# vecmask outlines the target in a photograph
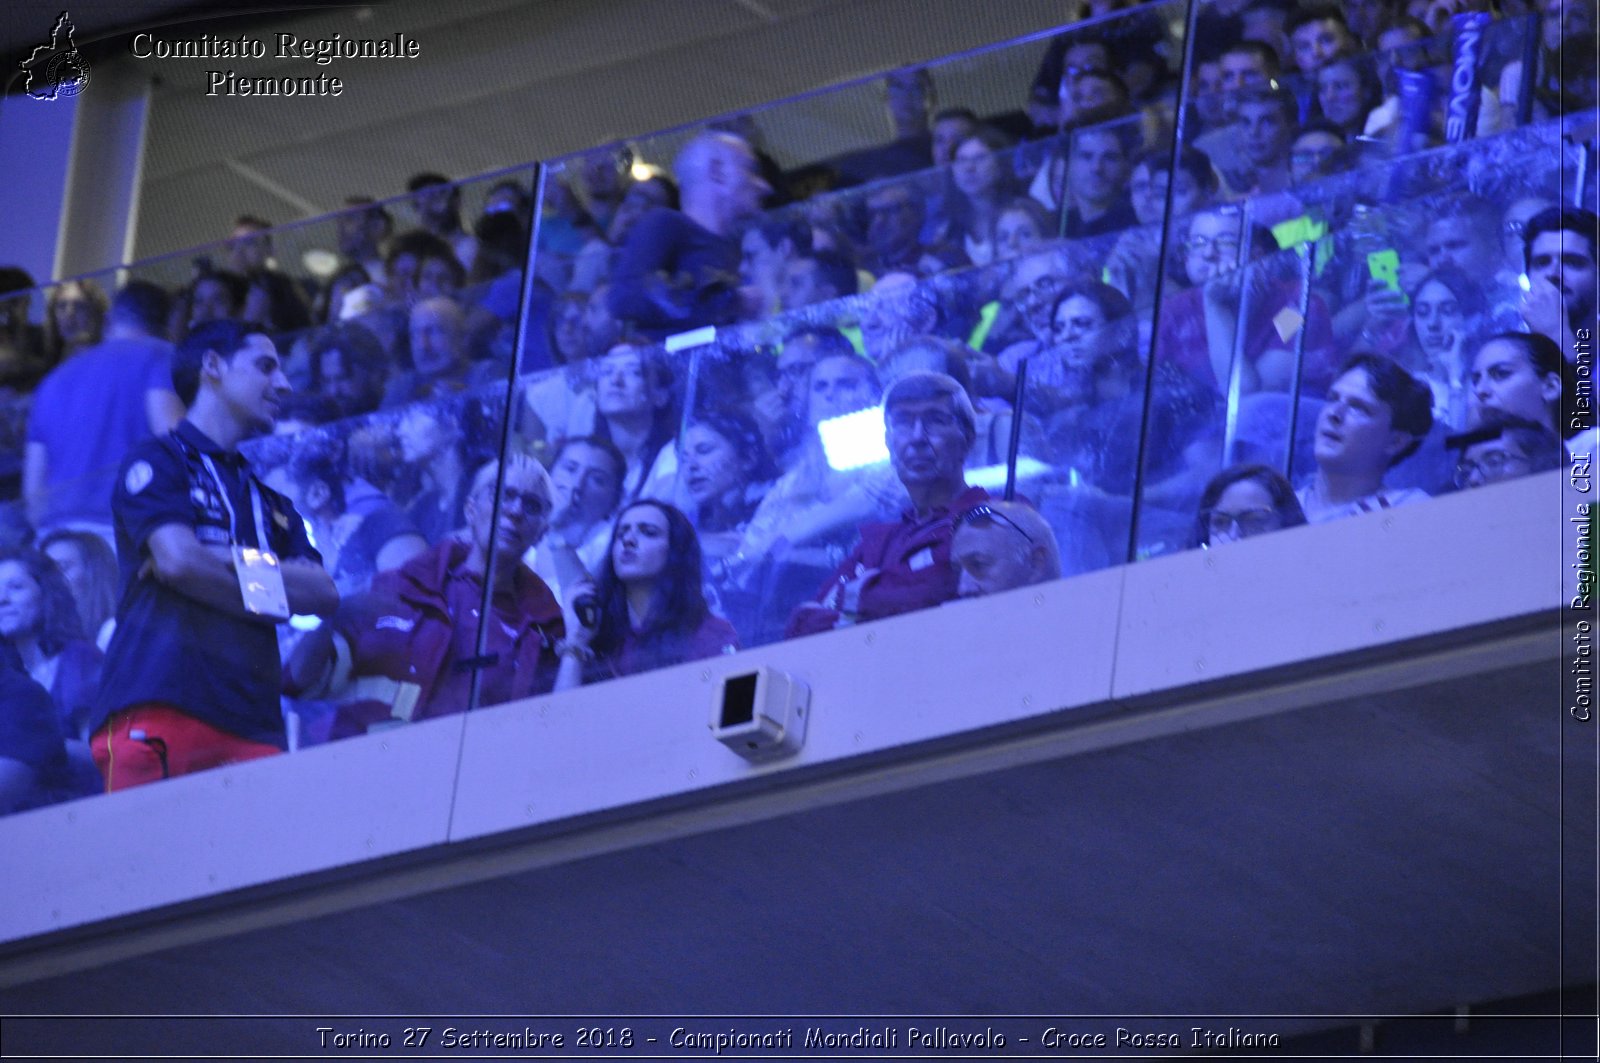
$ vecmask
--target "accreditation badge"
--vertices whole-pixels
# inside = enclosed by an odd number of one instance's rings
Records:
[[[285,621],[290,615],[287,600],[286,589],[278,557],[272,552],[249,547],[233,546],[232,552],[245,608],[252,613]]]

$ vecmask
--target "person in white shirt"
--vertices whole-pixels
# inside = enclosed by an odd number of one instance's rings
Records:
[[[1318,470],[1296,495],[1309,522],[1316,523],[1424,500],[1429,495],[1415,488],[1389,489],[1383,483],[1386,471],[1416,451],[1433,426],[1430,389],[1392,361],[1373,354],[1357,354],[1347,359],[1334,381],[1317,419],[1313,449]]]

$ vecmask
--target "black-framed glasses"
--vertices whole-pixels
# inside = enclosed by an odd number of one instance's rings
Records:
[[[1031,545],[1035,544],[1033,538],[1019,525],[1013,520],[990,505],[980,504],[970,508],[960,515],[957,522],[957,527],[981,520],[988,520],[1001,523],[1013,529]]]
[[[550,511],[552,504],[549,498],[541,491],[521,490],[507,486],[502,493],[502,510],[509,509],[512,504],[518,505],[524,514],[541,515]],[[494,483],[492,479],[474,492],[481,500],[490,501],[494,495]]]
[[[960,422],[953,413],[935,409],[926,409],[919,412],[909,412],[899,407],[886,411],[885,422],[887,427],[897,432],[913,432],[918,422],[922,424],[925,432],[929,433],[954,431],[960,427]]]
[[[1237,255],[1241,241],[1237,235],[1224,234],[1211,238],[1200,236],[1191,237],[1184,242],[1185,250],[1202,256],[1214,250],[1219,256],[1228,257]]]
[[[1239,537],[1247,537],[1278,529],[1281,523],[1278,512],[1273,508],[1260,507],[1236,512],[1214,509],[1205,512],[1206,525],[1211,535],[1227,534],[1236,530]]]
[[[1052,274],[1047,274],[1027,284],[1015,283],[1003,293],[1003,298],[1015,302],[1021,302],[1032,298],[1047,299],[1053,298],[1066,283],[1065,278]]]
[[[1513,466],[1526,466],[1529,460],[1522,455],[1503,451],[1491,451],[1481,455],[1477,460],[1462,460],[1457,464],[1453,479],[1456,487],[1461,488],[1469,486],[1475,477],[1484,482],[1492,481],[1506,473],[1507,469]]]

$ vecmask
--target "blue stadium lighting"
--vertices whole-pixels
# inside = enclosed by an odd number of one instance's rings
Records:
[[[319,628],[322,622],[322,618],[313,614],[292,614],[288,621],[289,626],[296,631],[307,632],[313,631]],[[316,539],[311,520],[302,518],[307,536],[313,547],[317,546]]]
[[[876,406],[819,422],[817,428],[829,466],[837,472],[863,468],[887,462],[890,457],[884,439],[883,407]],[[966,478],[969,484],[991,490],[1004,488],[1007,470],[1004,462],[967,471]],[[1052,472],[1048,465],[1032,457],[1020,456],[1017,463],[1017,481],[1034,478]],[[1079,481],[1075,470],[1069,470],[1073,484]]]
[[[846,471],[883,463],[890,459],[885,442],[885,428],[882,406],[876,406],[819,422],[817,428],[829,466],[836,471]]]

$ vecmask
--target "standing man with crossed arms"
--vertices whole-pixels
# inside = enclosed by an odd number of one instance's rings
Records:
[[[330,615],[338,605],[337,591],[307,537],[303,520],[286,498],[261,484],[237,448],[246,438],[269,431],[290,387],[271,339],[241,322],[223,319],[195,328],[173,356],[173,384],[189,413],[171,433],[136,445],[119,473],[112,504],[123,589],[93,717],[91,749],[110,791],[281,752],[286,741],[279,700],[282,683],[275,625],[293,613]]]

